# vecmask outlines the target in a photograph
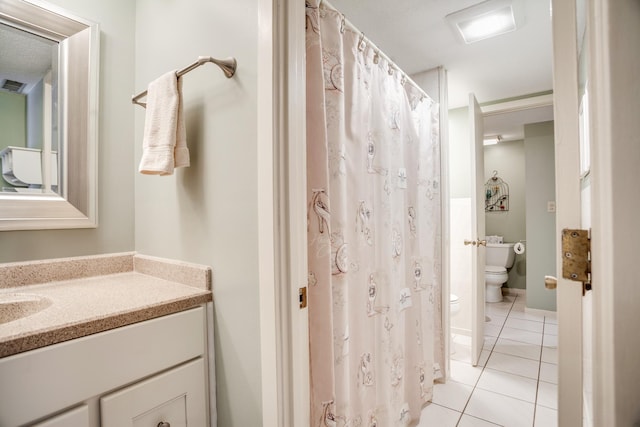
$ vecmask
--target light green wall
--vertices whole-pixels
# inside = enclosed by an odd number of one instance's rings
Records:
[[[0,91],[0,129],[2,129],[2,138],[0,138],[0,149],[4,148],[9,145],[20,146],[26,146],[26,96],[21,94],[13,93],[5,91]]]
[[[134,163],[134,116],[130,98],[133,92],[135,3],[129,0],[47,0],[52,3],[74,14],[99,23],[101,33],[99,112],[98,189],[98,228],[90,229],[0,232],[0,262],[19,261],[129,251],[134,250],[134,189],[133,185]]]
[[[201,0],[166,1],[138,0],[136,4],[136,47],[135,84],[136,92],[145,89],[150,81],[169,71],[185,67],[202,55],[238,58],[238,73],[228,80],[214,64],[206,64],[183,77],[183,99],[191,166],[177,170],[173,176],[155,176],[135,174],[135,249],[141,253],[209,265],[213,268],[214,320],[218,425],[226,427],[260,426],[262,422],[258,263],[258,211],[257,140],[258,0],[219,1]],[[135,118],[136,130],[134,139],[136,167],[140,159],[145,110],[128,104],[124,107]]]
[[[505,242],[517,242],[521,240],[526,240],[525,211],[525,195],[527,190],[525,180],[525,152],[523,139],[516,141],[505,141],[498,144],[484,147],[485,182],[491,178],[494,170],[498,172],[498,176],[504,180],[509,186],[509,211],[504,212],[500,211],[489,212],[485,213],[486,225],[486,235],[502,235]],[[511,288],[526,289],[527,251],[521,255],[516,255],[514,265],[509,272],[509,279],[505,286]]]
[[[26,95],[13,93],[5,91],[0,91],[0,128],[2,135],[0,139],[0,151],[9,146],[26,146]],[[0,187],[12,187],[0,175]]]
[[[527,287],[526,304],[528,308],[556,311],[556,292],[545,288],[544,283],[544,275],[556,275],[555,212],[547,212],[547,203],[555,200],[554,130],[553,121],[540,123],[525,125],[526,190],[526,227],[527,243],[526,247],[527,261]]]

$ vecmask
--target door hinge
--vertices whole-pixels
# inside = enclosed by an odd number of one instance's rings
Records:
[[[562,258],[563,260],[562,273],[563,278],[583,283],[583,296],[586,291],[591,290],[591,265],[590,238],[588,230],[572,229],[563,229],[562,234]]]
[[[301,287],[303,288],[299,288],[299,308],[302,309],[307,307],[307,287]]]

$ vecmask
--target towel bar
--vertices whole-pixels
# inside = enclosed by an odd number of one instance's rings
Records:
[[[177,77],[179,77],[206,63],[213,63],[219,66],[227,78],[233,77],[237,68],[237,63],[236,59],[232,57],[222,60],[217,59],[209,56],[200,56],[194,63],[176,72]],[[132,103],[146,107],[146,103],[139,102],[140,99],[147,95],[147,90],[144,91],[132,97]]]

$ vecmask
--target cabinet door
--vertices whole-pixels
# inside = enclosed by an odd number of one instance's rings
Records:
[[[32,427],[89,427],[89,414],[87,405],[83,405],[79,407],[63,413],[54,417],[48,419],[48,420],[32,425]]]
[[[163,422],[168,423],[172,427],[203,427],[207,425],[207,413],[204,364],[203,358],[193,361],[104,397],[100,399],[102,427],[154,427]]]

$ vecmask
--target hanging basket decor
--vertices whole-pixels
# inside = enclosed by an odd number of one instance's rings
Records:
[[[485,212],[503,212],[509,210],[509,185],[497,176],[498,172],[494,170],[492,176],[485,184]]]

